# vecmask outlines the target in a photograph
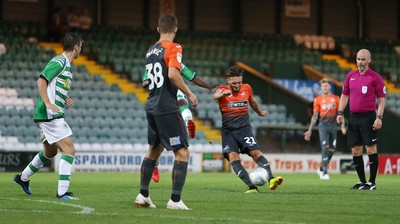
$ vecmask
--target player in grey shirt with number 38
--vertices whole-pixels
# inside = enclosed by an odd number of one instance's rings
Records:
[[[67,33],[63,40],[63,53],[51,59],[42,72],[37,82],[38,86],[39,95],[34,114],[34,121],[39,124],[43,135],[42,140],[44,150],[38,153],[24,170],[22,173],[15,176],[14,181],[20,185],[25,193],[30,195],[32,192],[29,187],[29,177],[39,170],[42,166],[56,156],[59,148],[62,153],[59,165],[59,175],[58,188],[56,198],[63,200],[79,200],[68,190],[70,183],[70,179],[75,152],[75,148],[72,139],[72,131],[68,124],[64,120],[65,105],[69,106],[73,106],[73,101],[68,95],[68,91],[70,90],[73,77],[71,66],[71,62],[78,57],[81,51],[82,43],[81,37],[75,33]]]
[[[140,191],[135,200],[135,205],[148,208],[156,208],[150,197],[149,186],[153,171],[160,156],[164,148],[174,153],[175,159],[172,171],[172,190],[170,199],[167,204],[167,209],[175,209],[190,210],[181,199],[181,194],[186,178],[190,152],[189,154],[186,126],[179,111],[178,104],[176,97],[178,89],[187,95],[193,106],[196,106],[198,102],[197,98],[187,86],[182,79],[181,75],[182,65],[182,47],[178,44],[173,42],[178,29],[177,24],[177,18],[172,15],[164,15],[159,18],[157,30],[160,35],[159,41],[149,48],[145,57],[146,74],[149,81],[149,95],[146,102],[146,113],[148,124],[148,137],[149,149],[141,165],[140,186]]]

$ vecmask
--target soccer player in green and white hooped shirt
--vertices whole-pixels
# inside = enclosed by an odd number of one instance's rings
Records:
[[[187,97],[183,92],[178,89],[177,94],[177,100],[181,115],[185,122],[188,132],[190,138],[195,138],[195,132],[196,128],[195,123],[192,118],[192,113],[189,108],[188,103]],[[195,72],[194,72],[189,68],[182,63],[182,67],[181,74],[185,79],[190,81],[197,85],[197,86],[205,88],[212,91],[214,87],[197,77]],[[152,178],[154,182],[158,183],[160,178],[159,174],[158,165],[158,160],[153,171]],[[142,85],[145,89],[149,85],[151,80],[148,77],[146,71],[143,77]]]
[[[74,102],[67,94],[71,86],[71,82],[73,77],[71,69],[71,62],[78,57],[81,51],[82,43],[81,37],[75,33],[67,33],[63,40],[63,53],[51,59],[42,72],[37,82],[38,86],[39,95],[34,114],[34,121],[39,124],[43,135],[41,140],[45,149],[38,153],[24,170],[21,174],[14,175],[14,181],[20,185],[25,193],[29,195],[33,193],[29,187],[29,178],[49,161],[57,155],[59,148],[62,153],[61,159],[59,165],[59,175],[58,188],[56,198],[63,200],[79,200],[68,190],[70,183],[70,179],[75,152],[75,148],[71,137],[73,133],[71,129],[64,119],[64,115],[65,105],[72,106]]]

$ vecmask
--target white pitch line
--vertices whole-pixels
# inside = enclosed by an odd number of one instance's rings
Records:
[[[14,198],[0,197],[0,199],[13,200],[17,201],[22,200],[33,202],[46,203],[52,204],[63,205],[81,209],[80,211],[74,212],[69,212],[67,213],[82,214],[98,215],[105,216],[122,216],[145,217],[153,217],[174,219],[187,220],[210,221],[231,221],[247,223],[258,223],[281,224],[305,224],[302,222],[298,222],[276,221],[265,220],[247,219],[243,219],[212,217],[205,217],[187,216],[165,215],[141,214],[136,213],[134,214],[109,213],[102,213],[94,212],[96,209],[89,207],[75,204],[71,204],[62,202],[54,201],[39,200],[25,199],[18,199]],[[28,212],[48,213],[52,213],[56,211],[44,210],[25,210]],[[16,212],[20,212],[24,210],[18,209],[20,210],[14,209],[6,209],[0,208],[0,211]]]
[[[108,216],[121,216],[142,217],[153,217],[167,219],[174,219],[200,221],[219,221],[221,222],[226,221],[230,221],[246,223],[258,223],[279,224],[305,224],[304,222],[300,222],[278,221],[262,220],[252,219],[239,219],[233,218],[213,217],[209,217],[187,216],[166,215],[148,214],[137,214],[139,213],[130,214],[122,213],[124,214],[118,213],[99,213],[95,212],[97,213],[91,213],[95,215]],[[142,208],[145,209],[147,208]]]
[[[177,219],[190,220],[209,221],[231,221],[247,223],[262,223],[281,224],[303,224],[305,223],[297,222],[275,221],[266,220],[246,219],[227,218],[211,217],[204,217],[184,216],[164,215],[160,215],[142,214],[144,215],[138,214],[132,214],[133,216],[142,217],[148,217],[150,216],[154,217],[167,218]]]
[[[3,212],[28,212],[43,213],[56,213],[56,211],[43,210],[39,210],[33,209],[35,210],[29,209],[6,209],[0,208],[0,211]]]
[[[63,202],[55,201],[38,200],[28,199],[18,199],[14,198],[0,197],[0,199],[11,200],[18,201],[23,200],[33,202],[45,203],[52,204],[62,205],[77,208],[81,210],[73,213],[80,214],[90,214],[94,212],[96,210],[93,208],[76,204],[71,204]],[[49,212],[51,211],[43,210],[43,212]],[[3,208],[2,210],[4,210]]]

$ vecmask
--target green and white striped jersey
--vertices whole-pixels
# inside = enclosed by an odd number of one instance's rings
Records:
[[[47,121],[52,120],[52,119],[64,117],[65,104],[65,100],[72,83],[73,75],[71,70],[71,66],[70,62],[64,54],[60,54],[51,59],[44,69],[41,74],[48,82],[47,88],[47,92],[50,102],[55,105],[59,108],[59,112],[55,113],[51,110],[46,107],[40,95],[39,95],[34,114],[34,122]]]

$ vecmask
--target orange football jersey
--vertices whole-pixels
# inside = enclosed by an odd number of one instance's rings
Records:
[[[252,88],[247,84],[243,84],[238,92],[233,92],[233,90],[231,95],[222,97],[218,100],[220,109],[222,114],[222,124],[223,128],[230,129],[237,129],[245,126],[250,125],[248,110],[249,103],[253,98]],[[229,85],[224,86],[220,86],[217,88],[221,91],[228,89],[230,89]]]
[[[330,95],[326,96],[322,94],[314,99],[314,107],[313,112],[318,112],[320,117],[320,121],[325,122],[331,122],[335,120],[336,118],[336,114],[339,107],[339,97],[333,94],[328,94]]]

